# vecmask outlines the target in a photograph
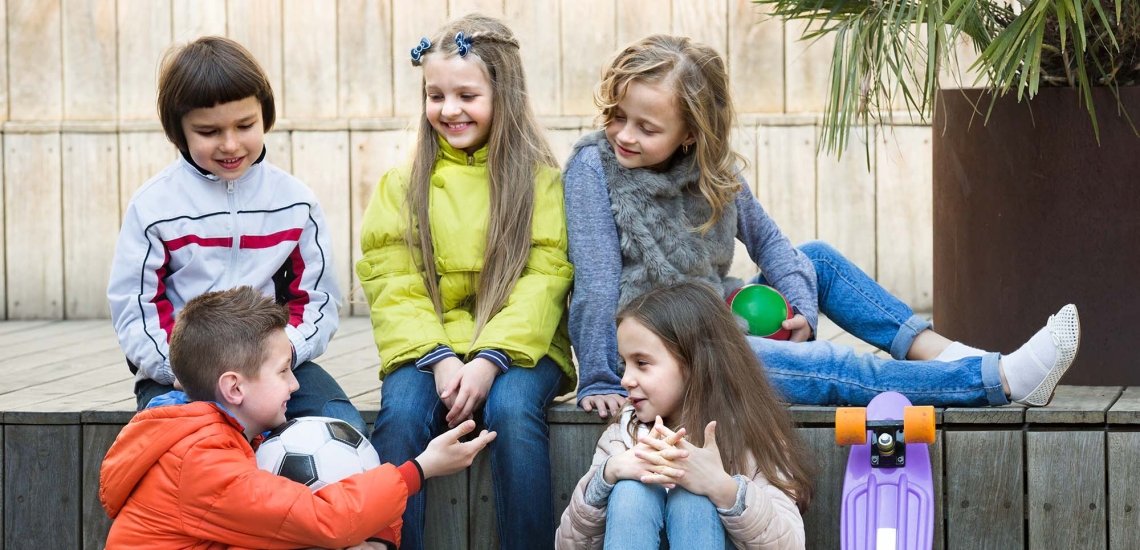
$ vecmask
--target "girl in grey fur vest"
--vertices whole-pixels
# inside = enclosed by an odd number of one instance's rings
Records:
[[[751,337],[747,339],[775,388],[791,403],[864,405],[882,391],[900,391],[916,404],[971,406],[1002,405],[1012,401],[1039,406],[1049,401],[1059,380],[1076,356],[1080,325],[1074,305],[1065,306],[1019,350],[1007,355],[983,351],[947,339],[828,244],[813,241],[794,248],[752,194],[737,170],[744,160],[730,148],[730,132],[735,122],[724,61],[713,49],[684,37],[657,35],[643,39],[619,52],[611,61],[596,94],[602,130],[584,136],[575,147],[564,172],[570,260],[576,265],[569,326],[579,365],[579,405],[604,417],[619,412],[626,394],[621,385],[614,316],[618,309],[646,290],[683,281],[702,281],[726,295],[744,283],[727,275],[733,257],[734,239],[742,242],[761,273],[752,281],[776,287],[794,308],[795,316],[783,323],[792,334],[790,342]],[[813,339],[820,311],[859,339],[891,354],[890,359],[854,351],[851,347]]]

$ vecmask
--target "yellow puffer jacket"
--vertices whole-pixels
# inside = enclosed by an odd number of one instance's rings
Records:
[[[566,301],[574,270],[568,259],[563,192],[559,170],[542,167],[536,178],[530,254],[524,269],[504,307],[489,321],[474,342],[474,299],[483,262],[489,211],[489,200],[486,146],[470,156],[441,140],[441,154],[434,167],[429,196],[429,216],[443,311],[443,324],[439,322],[417,266],[419,251],[411,252],[403,239],[408,217],[405,203],[408,167],[394,169],[382,176],[363,219],[361,242],[363,257],[355,267],[370,306],[373,329],[381,360],[380,379],[407,362],[414,361],[441,344],[450,346],[462,359],[469,360],[481,349],[498,349],[508,354],[514,366],[533,367],[543,356],[550,356],[569,377],[568,386],[576,383],[567,328]]]

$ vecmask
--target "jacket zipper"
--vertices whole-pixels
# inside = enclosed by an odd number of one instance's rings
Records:
[[[472,154],[468,154],[467,157],[467,166],[474,166],[475,164],[474,156]]]
[[[236,270],[236,261],[238,252],[240,245],[240,234],[238,224],[234,183],[233,181],[227,181],[227,197],[232,226],[232,238],[231,255],[226,280],[225,288],[232,288],[234,285],[234,274]]]

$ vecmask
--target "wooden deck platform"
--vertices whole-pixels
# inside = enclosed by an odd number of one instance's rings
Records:
[[[1140,548],[1140,388],[1098,387],[1060,387],[1053,403],[1045,408],[938,409],[938,440],[932,448],[937,481],[936,548]],[[101,548],[110,524],[97,501],[98,469],[108,446],[135,410],[131,379],[109,321],[0,321],[0,347],[7,351],[0,363],[0,514],[0,550]],[[469,471],[429,482],[429,548],[493,548],[497,546],[488,462],[485,453]],[[839,500],[847,450],[834,446],[833,407],[790,407],[819,469],[816,496],[805,519],[810,548],[838,548]],[[371,423],[379,405],[376,352],[367,318],[348,318],[319,362],[334,376]],[[550,410],[555,511],[559,516],[577,480],[586,471],[603,422],[564,403]],[[823,319],[820,337],[870,349]]]

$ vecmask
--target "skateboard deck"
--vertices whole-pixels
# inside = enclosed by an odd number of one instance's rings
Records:
[[[934,532],[934,490],[928,443],[933,443],[935,431],[933,407],[913,407],[904,395],[893,392],[885,392],[873,398],[866,408],[838,408],[836,415],[836,443],[851,446],[844,480],[841,514],[841,549],[848,550],[928,550],[932,548]]]

